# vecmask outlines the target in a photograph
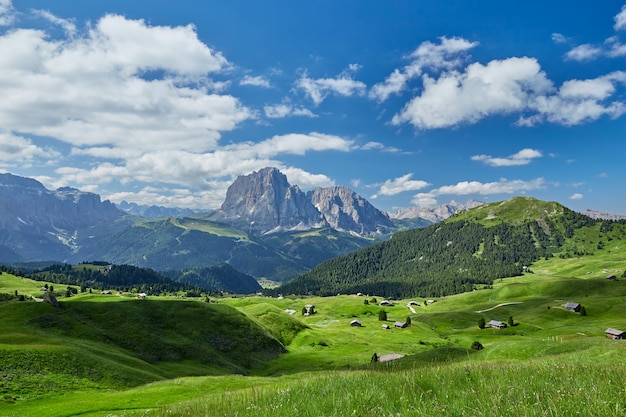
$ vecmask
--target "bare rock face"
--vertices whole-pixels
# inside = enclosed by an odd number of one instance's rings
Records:
[[[473,200],[469,200],[465,205],[454,201],[441,205],[430,207],[412,207],[400,210],[395,213],[391,214],[391,218],[398,219],[408,219],[421,218],[429,221],[435,223],[442,221],[461,211],[468,210],[483,204],[485,203]]]
[[[626,215],[622,214],[613,213],[591,209],[586,210],[581,213],[594,219],[607,220],[622,220],[626,219]]]
[[[291,186],[288,182],[286,176],[274,168],[266,168],[245,176],[238,177],[228,189],[225,200],[221,207],[211,218],[211,220],[225,222],[243,230],[259,233],[264,233],[291,230],[305,230],[323,225],[324,221],[320,212],[311,204],[306,195],[296,186]]]
[[[308,194],[312,203],[322,214],[327,223],[333,228],[337,230],[351,232],[360,235],[369,235],[373,233],[381,233],[395,226],[387,214],[377,209],[358,194],[344,186],[337,186],[333,187],[317,188]]]
[[[318,188],[306,194],[297,187],[289,184],[285,175],[275,168],[266,168],[245,176],[238,177],[228,189],[225,200],[220,209],[211,216],[211,220],[222,222],[253,233],[271,233],[292,230],[308,230],[313,228],[328,227],[360,235],[368,235],[382,232],[387,228],[393,228],[393,223],[386,214],[377,209],[356,193],[346,187],[336,187]]]
[[[0,174],[0,246],[12,249],[13,253],[10,257],[12,261],[29,260],[67,259],[80,249],[91,242],[90,236],[96,235],[98,230],[110,233],[114,228],[114,224],[125,215],[109,201],[101,201],[99,195],[65,187],[53,191],[47,189],[38,181],[9,174]]]

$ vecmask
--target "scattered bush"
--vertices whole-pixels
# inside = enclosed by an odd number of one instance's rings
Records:
[[[480,342],[476,341],[474,341],[471,346],[471,349],[474,350],[482,350],[484,348],[483,346]]]

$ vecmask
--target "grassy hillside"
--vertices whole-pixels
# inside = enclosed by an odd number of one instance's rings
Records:
[[[233,308],[226,305],[174,299],[137,299],[130,296],[84,294],[69,298],[59,297],[60,304],[58,308],[44,302],[10,300],[0,303],[0,391],[11,398],[24,399],[79,389],[120,389],[160,380],[189,375],[246,374],[284,351],[284,347],[264,329]],[[38,288],[41,283],[2,274],[0,278],[0,293],[8,290],[29,296],[42,296]]]
[[[496,250],[500,245],[509,246],[520,236],[531,236],[536,259],[516,277],[496,277],[461,294],[436,297],[425,294],[395,299],[392,306],[382,307],[383,294],[356,295],[263,297],[259,296],[216,298],[217,304],[167,297],[139,300],[130,296],[87,294],[61,299],[61,309],[32,301],[19,302],[14,294],[41,297],[40,283],[7,274],[0,275],[0,321],[0,416],[188,416],[192,415],[239,416],[380,416],[395,415],[514,416],[626,415],[626,340],[611,340],[604,335],[607,328],[626,330],[626,231],[624,222],[591,222],[570,212],[547,209],[541,202],[529,201],[536,207],[522,210],[515,198],[513,208],[499,207],[533,220],[520,222],[511,234],[498,221],[487,227],[481,223],[503,215],[495,207],[475,215],[477,219],[454,218],[451,225],[464,231],[490,229],[490,241],[499,243],[491,248],[484,238],[475,245],[460,244],[464,239],[451,239],[441,227],[431,230],[443,236],[442,253],[457,253],[464,262],[468,259],[486,260],[498,252],[507,260],[508,252]],[[494,320],[512,324],[503,329],[483,328],[478,324]],[[387,362],[371,362],[371,358],[394,353],[404,357]],[[582,304],[585,315],[565,309],[567,301]],[[467,246],[470,258],[448,249],[454,245]],[[395,321],[412,322],[408,328],[394,328]],[[315,314],[303,315],[304,306],[314,305]],[[380,251],[381,259],[403,248]],[[357,319],[362,326],[349,325]],[[535,217],[542,212],[550,216]]]
[[[495,281],[492,287],[438,299],[429,306],[424,298],[397,300],[392,307],[379,307],[382,297],[352,295],[304,298],[222,298],[219,305],[170,299],[151,302],[99,296],[61,300],[63,308],[58,313],[48,304],[11,301],[0,304],[3,316],[0,343],[4,369],[13,370],[1,392],[0,415],[86,416],[125,415],[304,415],[434,415],[568,415],[580,408],[587,416],[626,412],[624,393],[626,341],[609,340],[603,335],[607,327],[626,329],[626,280],[607,280],[602,277],[575,278],[532,273]],[[224,316],[234,313],[240,320],[246,316],[282,341],[288,352],[269,360],[273,349],[261,349],[265,354],[231,350],[209,353],[213,360],[204,363],[193,334],[201,322],[214,331],[223,320],[222,330],[229,335],[240,326]],[[478,328],[478,319],[507,321],[512,316],[515,325],[502,330]],[[137,325],[150,331],[126,342],[121,335],[130,336],[126,316],[136,317]],[[372,354],[384,355],[392,352],[406,356],[396,361],[370,364]],[[565,310],[566,301],[577,301],[586,307],[587,316]],[[13,277],[2,281],[4,290],[19,284],[26,290],[27,282]],[[218,374],[242,370],[257,375],[244,378]],[[393,322],[411,318],[410,328],[394,329]],[[238,357],[259,362],[249,369],[236,362]],[[251,344],[249,326],[236,344]],[[303,317],[302,306],[313,304],[317,313]],[[229,366],[214,366],[220,354],[228,356]],[[469,347],[478,340],[485,348],[477,352]],[[379,322],[378,312],[385,309],[388,321]],[[177,375],[215,375],[170,379]],[[407,305],[410,300],[419,302],[412,312]],[[105,397],[95,393],[105,388],[109,390]],[[363,327],[350,327],[355,318]],[[115,328],[120,337],[110,335]]]

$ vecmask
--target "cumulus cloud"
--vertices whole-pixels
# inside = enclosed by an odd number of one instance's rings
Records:
[[[543,178],[538,178],[530,181],[516,180],[508,180],[503,178],[496,182],[483,183],[476,181],[463,181],[453,185],[446,185],[435,189],[425,193],[418,193],[412,198],[412,203],[420,207],[431,206],[437,204],[437,197],[441,195],[468,195],[472,194],[485,195],[523,193],[528,191],[540,189],[545,187],[546,183]]]
[[[558,33],[552,33],[551,37],[552,41],[558,44],[565,43],[567,42],[567,38],[562,34]]]
[[[289,104],[277,104],[275,105],[266,105],[263,107],[264,111],[266,117],[272,119],[283,118],[293,116],[301,116],[308,117],[312,118],[317,117],[313,112],[306,108],[302,107],[295,107]]]
[[[224,131],[233,130],[241,122],[252,117],[252,112],[231,96],[212,93],[209,89],[212,83],[208,75],[223,72],[231,65],[220,53],[212,50],[199,40],[193,26],[178,27],[150,26],[141,20],[131,20],[115,15],[106,15],[87,31],[65,39],[54,40],[41,30],[17,29],[0,36],[0,93],[4,99],[0,102],[0,124],[7,130],[54,138],[78,147],[108,146],[141,152],[157,149],[211,149]]]
[[[56,170],[65,184],[72,182],[82,184],[105,184],[116,181],[124,185],[133,181],[148,182],[154,184],[167,184],[202,189],[214,188],[222,183],[226,185],[210,194],[215,197],[224,198],[227,187],[236,176],[269,166],[277,167],[285,173],[290,172],[299,185],[315,185],[326,186],[332,182],[327,176],[310,174],[302,170],[288,167],[275,158],[285,154],[302,155],[311,152],[333,151],[348,152],[354,148],[353,142],[336,136],[312,132],[308,134],[295,134],[277,135],[259,142],[244,142],[225,146],[211,152],[197,153],[181,150],[167,150],[148,152],[127,159],[120,164],[113,164],[109,162],[103,162],[89,169],[73,167],[61,167]],[[229,178],[230,182],[213,182],[214,178]],[[100,149],[101,155],[109,155],[108,149]],[[117,197],[105,194],[106,198],[116,201]]]
[[[570,60],[579,61],[588,61],[593,60],[597,58],[603,54],[603,51],[600,47],[589,44],[583,44],[573,48],[565,54],[565,58]]]
[[[270,81],[266,78],[262,76],[244,76],[240,82],[239,84],[241,85],[258,86],[256,87],[270,88],[271,86]]]
[[[488,165],[496,167],[509,166],[516,166],[527,165],[531,163],[533,159],[542,157],[542,153],[536,149],[525,148],[516,153],[506,157],[493,157],[490,155],[476,155],[471,157],[472,160],[482,162]]]
[[[617,31],[626,29],[626,5],[624,5],[621,10],[614,18],[615,23],[613,28]]]
[[[543,96],[539,95],[529,100],[528,109],[533,110],[537,113],[527,118],[522,117],[517,121],[521,125],[531,126],[544,121],[569,126],[576,125],[599,119],[600,117],[605,116],[616,118],[626,113],[626,104],[620,101],[606,102],[615,93],[617,84],[626,84],[626,72],[618,71],[594,79],[565,81],[556,94]]]
[[[478,63],[471,63],[464,72],[454,71],[443,73],[437,80],[425,74],[422,79],[424,87],[421,95],[410,100],[401,111],[393,117],[392,123],[396,125],[408,122],[420,129],[430,129],[457,126],[463,124],[472,124],[485,117],[497,114],[504,114],[522,111],[527,107],[529,99],[534,95],[549,92],[553,87],[535,59],[526,57],[494,60],[485,65]]]
[[[409,174],[390,180],[386,180],[380,187],[377,193],[370,197],[374,200],[380,196],[391,196],[399,194],[406,191],[414,191],[419,190],[431,185],[430,183],[422,180],[412,180],[413,173],[407,173]]]
[[[583,195],[579,193],[575,193],[569,197],[569,199],[574,200],[578,200],[583,199]]]
[[[295,86],[297,90],[302,90],[307,97],[312,100],[317,107],[320,104],[331,94],[347,97],[355,95],[361,96],[365,94],[366,88],[365,83],[352,79],[352,73],[360,68],[357,64],[352,64],[348,69],[335,78],[327,78],[313,79],[309,77],[306,70],[297,81]]]
[[[35,15],[40,17],[53,24],[57,25],[62,28],[65,33],[70,37],[76,34],[77,28],[74,19],[64,19],[57,16],[46,10],[34,10],[31,12]]]
[[[407,58],[412,61],[402,69],[396,69],[382,82],[374,85],[369,93],[370,98],[377,99],[380,103],[386,100],[393,94],[397,94],[405,90],[408,81],[421,75],[425,69],[450,69],[459,66],[464,60],[462,53],[478,45],[478,42],[471,42],[462,38],[454,37],[453,38],[441,37],[438,44],[427,41],[419,45]]]
[[[49,148],[43,148],[34,144],[30,139],[7,132],[0,132],[0,156],[1,166],[14,166],[19,163],[21,166],[30,165],[37,161],[43,161],[60,158],[61,154],[59,152]]]
[[[12,5],[12,0],[0,0],[0,26],[6,26],[10,25],[14,22],[15,18],[15,10]]]
[[[617,71],[594,79],[566,81],[557,89],[535,59],[527,57],[515,57],[501,60],[493,60],[484,65],[480,63],[471,63],[463,70],[454,69],[442,72],[436,78],[425,73],[421,77],[423,87],[420,93],[407,102],[401,111],[393,116],[391,123],[397,125],[408,123],[421,130],[454,127],[473,124],[489,116],[513,114],[518,115],[516,124],[520,126],[531,126],[545,122],[570,126],[590,122],[604,116],[617,118],[626,112],[626,104],[618,100],[610,100],[617,90],[617,85],[626,84],[625,72]]]

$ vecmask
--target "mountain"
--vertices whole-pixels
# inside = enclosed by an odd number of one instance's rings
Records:
[[[198,212],[198,211],[190,209],[173,207],[172,208],[153,205],[139,205],[135,203],[130,203],[126,201],[123,201],[116,205],[120,210],[126,213],[149,218],[168,217],[183,217],[192,215]]]
[[[334,187],[317,188],[306,195],[315,207],[322,215],[328,225],[336,230],[352,233],[362,236],[368,236],[374,234],[382,234],[387,233],[394,228],[394,224],[387,214],[377,209],[366,200],[356,193],[345,186],[338,186]]]
[[[225,223],[250,233],[265,234],[316,229],[328,227],[338,231],[364,236],[387,233],[394,228],[394,224],[387,214],[377,209],[356,193],[344,186],[335,187],[317,188],[305,194],[297,185],[293,186],[288,183],[286,176],[277,169],[268,167],[244,176],[238,177],[228,189],[225,200],[220,209],[211,216],[209,220]]]
[[[597,236],[612,230],[610,226],[600,227],[599,222],[554,202],[547,202],[525,197],[518,197],[502,202],[485,204],[457,214],[440,223],[421,229],[415,229],[394,234],[391,239],[327,261],[273,290],[268,290],[267,294],[305,294],[326,295],[357,292],[402,298],[421,296],[442,296],[471,290],[478,284],[490,285],[495,279],[519,275],[536,260],[550,257],[560,252],[579,230],[586,228],[597,228],[587,234]],[[591,253],[604,245],[582,248],[569,244],[562,255],[567,256],[571,253]],[[621,231],[626,233],[626,224],[620,224]]]
[[[582,212],[582,213],[590,217],[595,219],[610,220],[626,220],[626,215],[613,213],[590,209],[588,209]]]
[[[55,191],[48,190],[36,180],[7,174],[0,174],[0,255],[0,261],[19,261],[64,260],[69,259],[80,251],[88,251],[95,242],[91,237],[112,234],[130,224],[126,216],[109,201],[101,201],[98,195],[66,187],[60,188]]]
[[[321,261],[359,249],[388,236],[384,231],[394,229],[391,220],[355,193],[344,187],[321,189],[306,194],[288,183],[285,176],[276,169],[269,168],[238,178],[229,188],[222,208],[216,212],[196,213],[181,217],[160,215],[172,214],[158,208],[151,209],[129,203],[120,205],[129,211],[124,212],[108,201],[101,201],[98,195],[68,188],[51,191],[35,180],[7,174],[0,176],[0,262],[13,265],[47,261],[75,264],[94,260],[166,271],[199,269],[227,263],[238,271],[257,278],[285,281],[314,267]],[[143,216],[128,213],[145,209]],[[313,197],[323,213],[312,202]]]
[[[296,186],[291,186],[288,182],[286,176],[274,168],[265,168],[257,172],[244,176],[239,176],[227,190],[226,198],[219,210],[211,216],[210,220],[225,223],[248,232],[261,234],[295,230],[306,230],[324,226],[324,220],[321,214],[312,204],[305,194]]]
[[[467,210],[485,204],[482,202],[473,200],[469,200],[465,205],[454,201],[441,205],[429,207],[413,207],[401,209],[389,216],[394,220],[411,219],[420,218],[428,221],[432,223],[437,223],[450,217],[461,211]]]

